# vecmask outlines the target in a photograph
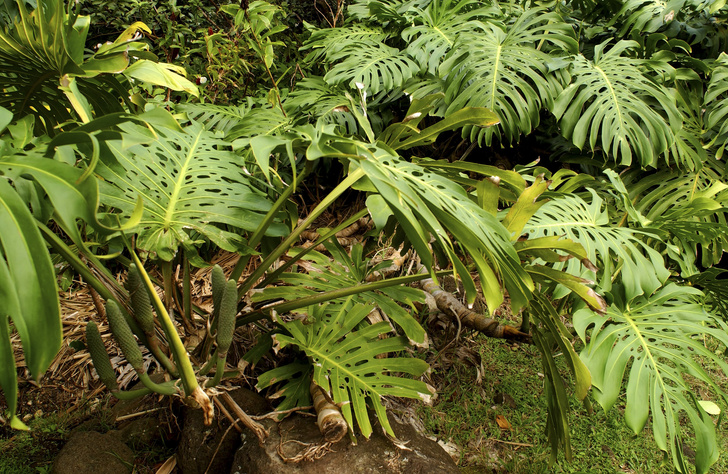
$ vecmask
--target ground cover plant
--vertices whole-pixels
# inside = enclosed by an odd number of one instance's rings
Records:
[[[412,309],[432,295],[440,310],[489,336],[516,339],[534,345],[541,358],[551,462],[562,452],[571,460],[570,394],[590,412],[592,398],[608,412],[624,398],[624,420],[635,434],[649,426],[656,445],[680,473],[691,470],[683,450],[686,435],[695,438],[694,469],[706,473],[719,457],[716,427],[728,396],[704,366],[712,364],[728,374],[724,271],[719,268],[726,243],[724,153],[728,137],[724,119],[728,88],[724,2],[482,2],[466,0],[357,1],[324,10],[318,26],[297,17],[296,9],[260,1],[226,4],[199,2],[169,7],[180,25],[161,20],[148,26],[153,13],[117,2],[129,21],[102,32],[115,40],[97,44],[87,36],[95,19],[58,0],[19,2],[3,6],[0,39],[0,224],[0,308],[0,383],[9,409],[2,419],[18,430],[25,428],[16,413],[16,376],[10,334],[19,334],[29,370],[40,378],[58,349],[61,334],[54,258],[63,260],[99,297],[98,309],[145,388],[130,392],[119,387],[96,324],[87,325],[86,344],[101,380],[117,398],[130,398],[153,392],[194,401],[212,421],[216,386],[278,353],[280,365],[257,375],[257,386],[280,398],[279,410],[310,405],[312,394],[323,393],[342,411],[336,435],[372,432],[369,409],[390,435],[383,402],[385,396],[429,400],[434,393],[422,377],[428,366],[411,351],[426,346],[429,336]],[[237,262],[227,273],[218,267],[210,274],[214,305],[209,313],[193,304],[190,294],[190,267],[205,267],[217,250],[237,254]],[[233,369],[228,354],[236,327],[259,327],[259,340]],[[365,216],[371,227],[366,245],[351,245],[339,239]],[[358,203],[341,221],[321,227],[318,219],[343,200]],[[439,286],[444,275],[454,275],[462,286],[462,303]],[[168,381],[152,382],[140,347],[145,347]],[[521,319],[515,328],[492,318],[504,308]],[[381,253],[407,255],[408,267]],[[300,202],[315,181],[315,201]],[[693,391],[695,382],[708,387],[709,398]],[[313,231],[312,246],[300,246],[301,237]],[[126,285],[118,284],[114,273],[126,274]],[[467,307],[482,301],[482,315]]]

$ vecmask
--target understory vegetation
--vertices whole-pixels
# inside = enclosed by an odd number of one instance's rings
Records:
[[[8,410],[0,420],[19,430],[27,428],[18,416],[14,338],[20,338],[26,367],[40,378],[60,348],[62,333],[57,285],[79,276],[93,293],[102,322],[87,324],[85,343],[100,379],[115,397],[126,400],[150,393],[183,398],[214,419],[216,388],[244,375],[276,402],[279,410],[325,405],[339,413],[328,430],[319,422],[327,441],[357,432],[369,438],[374,420],[391,436],[384,400],[396,397],[431,403],[436,394],[422,353],[440,336],[422,315],[444,313],[457,330],[453,343],[462,344],[461,329],[526,345],[540,358],[539,383],[546,415],[538,421],[550,448],[545,464],[574,458],[572,446],[586,436],[580,424],[588,413],[597,424],[622,419],[629,433],[648,431],[670,470],[707,473],[722,454],[717,432],[728,400],[725,389],[728,307],[724,251],[728,242],[728,194],[723,157],[728,140],[728,12],[724,0],[507,2],[464,0],[372,0],[297,2],[176,2],[21,0],[0,5],[0,381]],[[207,266],[221,252],[235,255],[235,265],[209,271],[213,305],[201,307],[192,298],[190,271]],[[132,391],[119,383],[102,335],[109,331],[143,386]],[[241,355],[235,335],[253,329],[256,339]],[[468,401],[468,413],[488,413],[490,401]],[[478,357],[515,365],[531,363],[481,353]],[[454,404],[465,404],[463,395],[439,394]],[[442,284],[451,275],[458,283],[451,289]],[[425,422],[443,431],[435,416]]]

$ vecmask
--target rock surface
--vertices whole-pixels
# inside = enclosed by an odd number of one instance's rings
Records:
[[[183,425],[177,455],[177,465],[182,474],[229,473],[236,449],[240,446],[241,440],[240,435],[234,428],[229,430],[230,422],[222,416],[218,416],[211,426],[205,426],[203,422],[203,412],[199,409],[184,407],[182,413]],[[249,415],[256,415],[263,414],[271,410],[264,398],[251,391],[242,388],[229,392],[234,401]]]
[[[383,434],[380,426],[374,426],[374,432],[369,440],[359,437],[355,446],[347,437],[332,446],[326,446],[313,418],[295,415],[288,418],[277,426],[272,422],[263,422],[271,434],[262,447],[256,437],[248,430],[242,435],[243,441],[235,456],[230,474],[337,474],[346,473],[369,474],[405,474],[455,474],[460,472],[450,456],[435,442],[421,435],[411,426],[392,422],[392,426],[399,442],[405,449],[398,447]],[[278,453],[288,458],[289,462],[285,462]],[[291,460],[305,458],[296,463]]]
[[[134,455],[130,448],[126,445],[116,436],[112,434],[103,434],[92,431],[87,432],[79,432],[72,436],[55,459],[50,474],[118,474],[131,472],[134,465]]]

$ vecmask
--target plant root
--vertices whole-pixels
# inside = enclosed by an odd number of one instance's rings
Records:
[[[270,433],[265,428],[263,425],[255,421],[246,414],[242,409],[232,398],[227,392],[222,392],[215,400],[219,407],[220,401],[217,399],[221,398],[239,420],[256,435],[261,446]]]
[[[433,296],[437,305],[438,309],[458,323],[472,329],[476,330],[489,337],[515,340],[528,343],[531,343],[531,336],[512,326],[499,323],[497,320],[487,317],[469,309],[452,294],[444,290],[430,278],[420,281],[420,285],[422,289]]]

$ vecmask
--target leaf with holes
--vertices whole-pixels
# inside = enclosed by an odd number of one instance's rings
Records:
[[[598,282],[602,290],[609,291],[611,286],[614,263],[620,264],[628,300],[643,294],[651,294],[665,282],[671,273],[666,269],[662,255],[644,242],[647,237],[657,237],[652,232],[611,225],[603,200],[595,191],[588,189],[592,195],[591,204],[574,194],[555,196],[535,213],[524,229],[530,239],[546,236],[563,236],[582,245],[586,251],[588,259],[600,269]],[[567,273],[584,277],[590,280],[595,280],[594,271],[586,269],[581,270],[579,261],[573,259],[563,264],[556,264],[556,268],[565,268]]]
[[[613,407],[620,396],[626,370],[630,366],[628,379],[625,383],[626,397],[625,420],[636,435],[642,430],[651,414],[653,432],[656,443],[664,451],[671,451],[676,469],[683,465],[682,450],[681,415],[686,414],[694,430],[697,442],[695,462],[698,473],[705,473],[719,457],[714,423],[698,404],[693,395],[693,385],[684,379],[683,373],[709,387],[726,402],[728,397],[715,383],[712,376],[703,368],[705,359],[716,365],[728,375],[728,366],[722,356],[704,347],[702,335],[708,335],[721,345],[728,346],[728,326],[706,313],[699,300],[703,293],[694,288],[669,284],[650,297],[639,297],[628,305],[616,299],[604,318],[587,309],[581,309],[574,314],[574,327],[586,345],[580,356],[591,373],[597,401],[606,409]]]
[[[432,394],[424,382],[401,377],[392,374],[409,374],[419,378],[429,366],[423,360],[401,357],[377,358],[378,355],[404,350],[409,346],[405,337],[382,337],[390,332],[390,325],[386,322],[369,325],[364,320],[374,307],[360,304],[355,305],[345,304],[333,311],[326,305],[308,307],[306,322],[299,319],[286,322],[277,317],[277,322],[291,334],[274,334],[275,351],[294,344],[309,356],[313,365],[313,380],[330,394],[335,403],[342,404],[341,411],[349,426],[353,428],[355,419],[362,434],[368,439],[373,431],[367,408],[369,402],[385,432],[394,437],[382,400],[383,396],[392,396],[428,400]]]
[[[244,173],[242,159],[228,150],[229,143],[216,138],[199,123],[195,122],[183,129],[174,129],[158,126],[152,127],[157,138],[152,141],[145,139],[146,128],[131,124],[123,125],[123,141],[109,142],[109,147],[121,166],[112,168],[99,164],[98,172],[107,183],[102,190],[102,202],[127,214],[131,212],[139,195],[144,201],[144,214],[138,227],[137,246],[167,261],[172,259],[180,245],[190,246],[195,244],[187,231],[195,230],[225,250],[234,251],[240,250],[243,243],[240,236],[216,225],[223,224],[250,231],[256,228],[271,205],[265,196],[250,185],[250,176]],[[271,232],[281,236],[285,231],[282,227],[273,225]],[[136,143],[126,148],[122,145],[126,140]]]
[[[332,259],[316,251],[310,251],[303,262],[309,269],[308,273],[291,272],[281,274],[280,281],[286,285],[270,286],[252,296],[252,301],[257,302],[282,298],[289,301],[327,291],[357,286],[365,283],[368,272],[372,270],[367,259],[362,258],[362,245],[353,245],[351,257],[337,242],[330,241],[325,244],[332,257]],[[362,292],[351,297],[357,303],[373,303],[402,330],[412,344],[422,347],[427,347],[427,335],[416,319],[402,306],[408,306],[414,310],[414,302],[424,302],[424,293],[418,289],[398,285],[373,291]],[[361,257],[355,260],[355,255]]]
[[[621,41],[605,52],[608,41],[596,46],[593,60],[586,59],[583,55],[575,56],[571,68],[572,84],[565,88],[554,102],[552,112],[559,119],[563,135],[581,149],[587,144],[592,151],[600,147],[622,165],[630,165],[634,154],[642,166],[654,165],[658,156],[668,150],[675,140],[675,133],[682,127],[682,118],[675,104],[675,100],[668,89],[656,83],[639,68],[640,61],[625,54],[639,45],[634,41]]]

